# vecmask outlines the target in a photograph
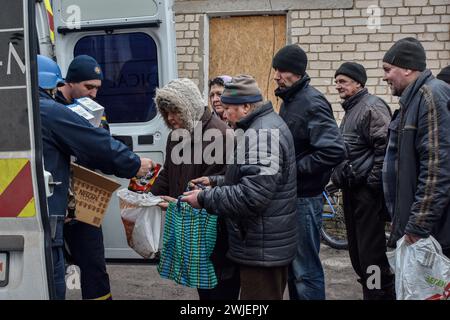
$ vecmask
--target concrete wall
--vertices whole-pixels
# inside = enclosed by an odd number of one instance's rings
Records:
[[[282,13],[287,14],[287,43],[297,43],[308,53],[309,63],[307,71],[312,79],[312,84],[325,94],[334,107],[336,119],[341,120],[343,113],[334,86],[334,71],[345,61],[358,61],[366,67],[368,75],[367,86],[370,92],[378,95],[387,101],[393,108],[397,107],[397,99],[391,96],[388,88],[382,80],[381,60],[385,52],[398,39],[409,36],[419,38],[427,51],[427,66],[436,74],[442,68],[450,64],[450,4],[448,0],[354,0],[334,1],[330,0],[298,1],[277,0],[267,1],[252,1],[218,0],[204,1],[177,0],[175,4],[179,77],[189,77],[198,83],[201,89],[205,90],[205,81],[208,77],[208,20],[210,16]],[[371,4],[381,8],[380,29],[368,29],[367,24],[369,16],[366,10]]]

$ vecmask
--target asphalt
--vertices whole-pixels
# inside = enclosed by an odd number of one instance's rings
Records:
[[[108,264],[107,269],[110,276],[111,288],[113,299],[118,300],[198,300],[196,289],[185,287],[177,284],[172,281],[161,278],[156,269],[156,265],[140,264]],[[356,280],[357,278],[351,266],[347,250],[336,250],[322,244],[320,255],[325,274],[326,292],[326,298],[330,300],[358,300],[362,299],[362,292],[361,287]],[[73,300],[81,299],[81,291],[74,289],[67,291],[66,299]],[[290,299],[286,290],[285,295],[285,299]]]

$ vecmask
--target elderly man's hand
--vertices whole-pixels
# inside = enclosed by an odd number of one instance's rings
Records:
[[[207,187],[211,186],[211,183],[209,178],[204,176],[203,177],[197,178],[190,181],[189,182],[189,187],[194,190],[201,189],[199,186]]]
[[[199,193],[203,191],[201,190],[195,190],[187,192],[184,193],[182,199],[181,197],[181,201],[186,202],[194,208],[201,209],[201,207],[197,199]]]
[[[411,234],[405,234],[405,238],[406,242],[410,245],[415,243],[416,242],[422,238]]]

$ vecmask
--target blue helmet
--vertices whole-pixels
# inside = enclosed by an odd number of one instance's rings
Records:
[[[56,62],[45,56],[39,55],[37,56],[38,70],[38,77],[39,87],[43,89],[53,89],[59,86],[64,85],[64,81],[62,77],[61,71],[59,67]]]

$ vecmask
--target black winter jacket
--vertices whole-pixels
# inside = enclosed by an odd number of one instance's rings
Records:
[[[371,187],[375,190],[381,190],[381,174],[387,142],[388,127],[392,116],[389,106],[381,99],[369,93],[365,88],[342,103],[345,115],[340,125],[340,130],[345,142],[347,153],[347,159],[333,170],[332,179],[333,183],[339,188],[346,187],[355,187],[359,185],[367,185]]]
[[[390,247],[406,233],[422,237],[434,236],[445,250],[450,248],[450,113],[447,104],[450,99],[450,87],[445,83],[434,78],[430,70],[424,70],[416,81],[409,85],[402,94],[400,101],[400,111],[393,116],[400,117],[398,132],[398,147],[397,160],[398,170],[396,180],[397,189],[393,221],[393,229],[389,243]]]
[[[309,85],[310,77],[306,74],[291,87],[283,90],[279,88],[274,93],[283,100],[280,110],[280,115],[286,123],[292,134],[294,141],[297,166],[297,189],[298,197],[308,197],[320,195],[330,178],[331,172],[333,168],[344,160],[345,156],[345,149],[343,140],[333,115],[331,106],[323,94],[313,87]]]
[[[297,241],[296,202],[297,195],[296,188],[296,173],[295,156],[292,137],[285,123],[274,111],[270,101],[239,121],[236,126],[244,130],[246,134],[253,130],[262,136],[265,129],[275,129],[279,136],[278,152],[274,150],[268,153],[274,157],[267,163],[258,159],[257,163],[252,163],[252,153],[248,143],[245,144],[245,164],[234,163],[228,166],[225,176],[221,179],[216,180],[218,186],[200,193],[197,200],[208,212],[226,217],[230,244],[228,257],[239,264],[253,266],[272,267],[288,265],[295,258]],[[269,137],[274,138],[274,133]],[[235,160],[238,154],[236,151]]]

